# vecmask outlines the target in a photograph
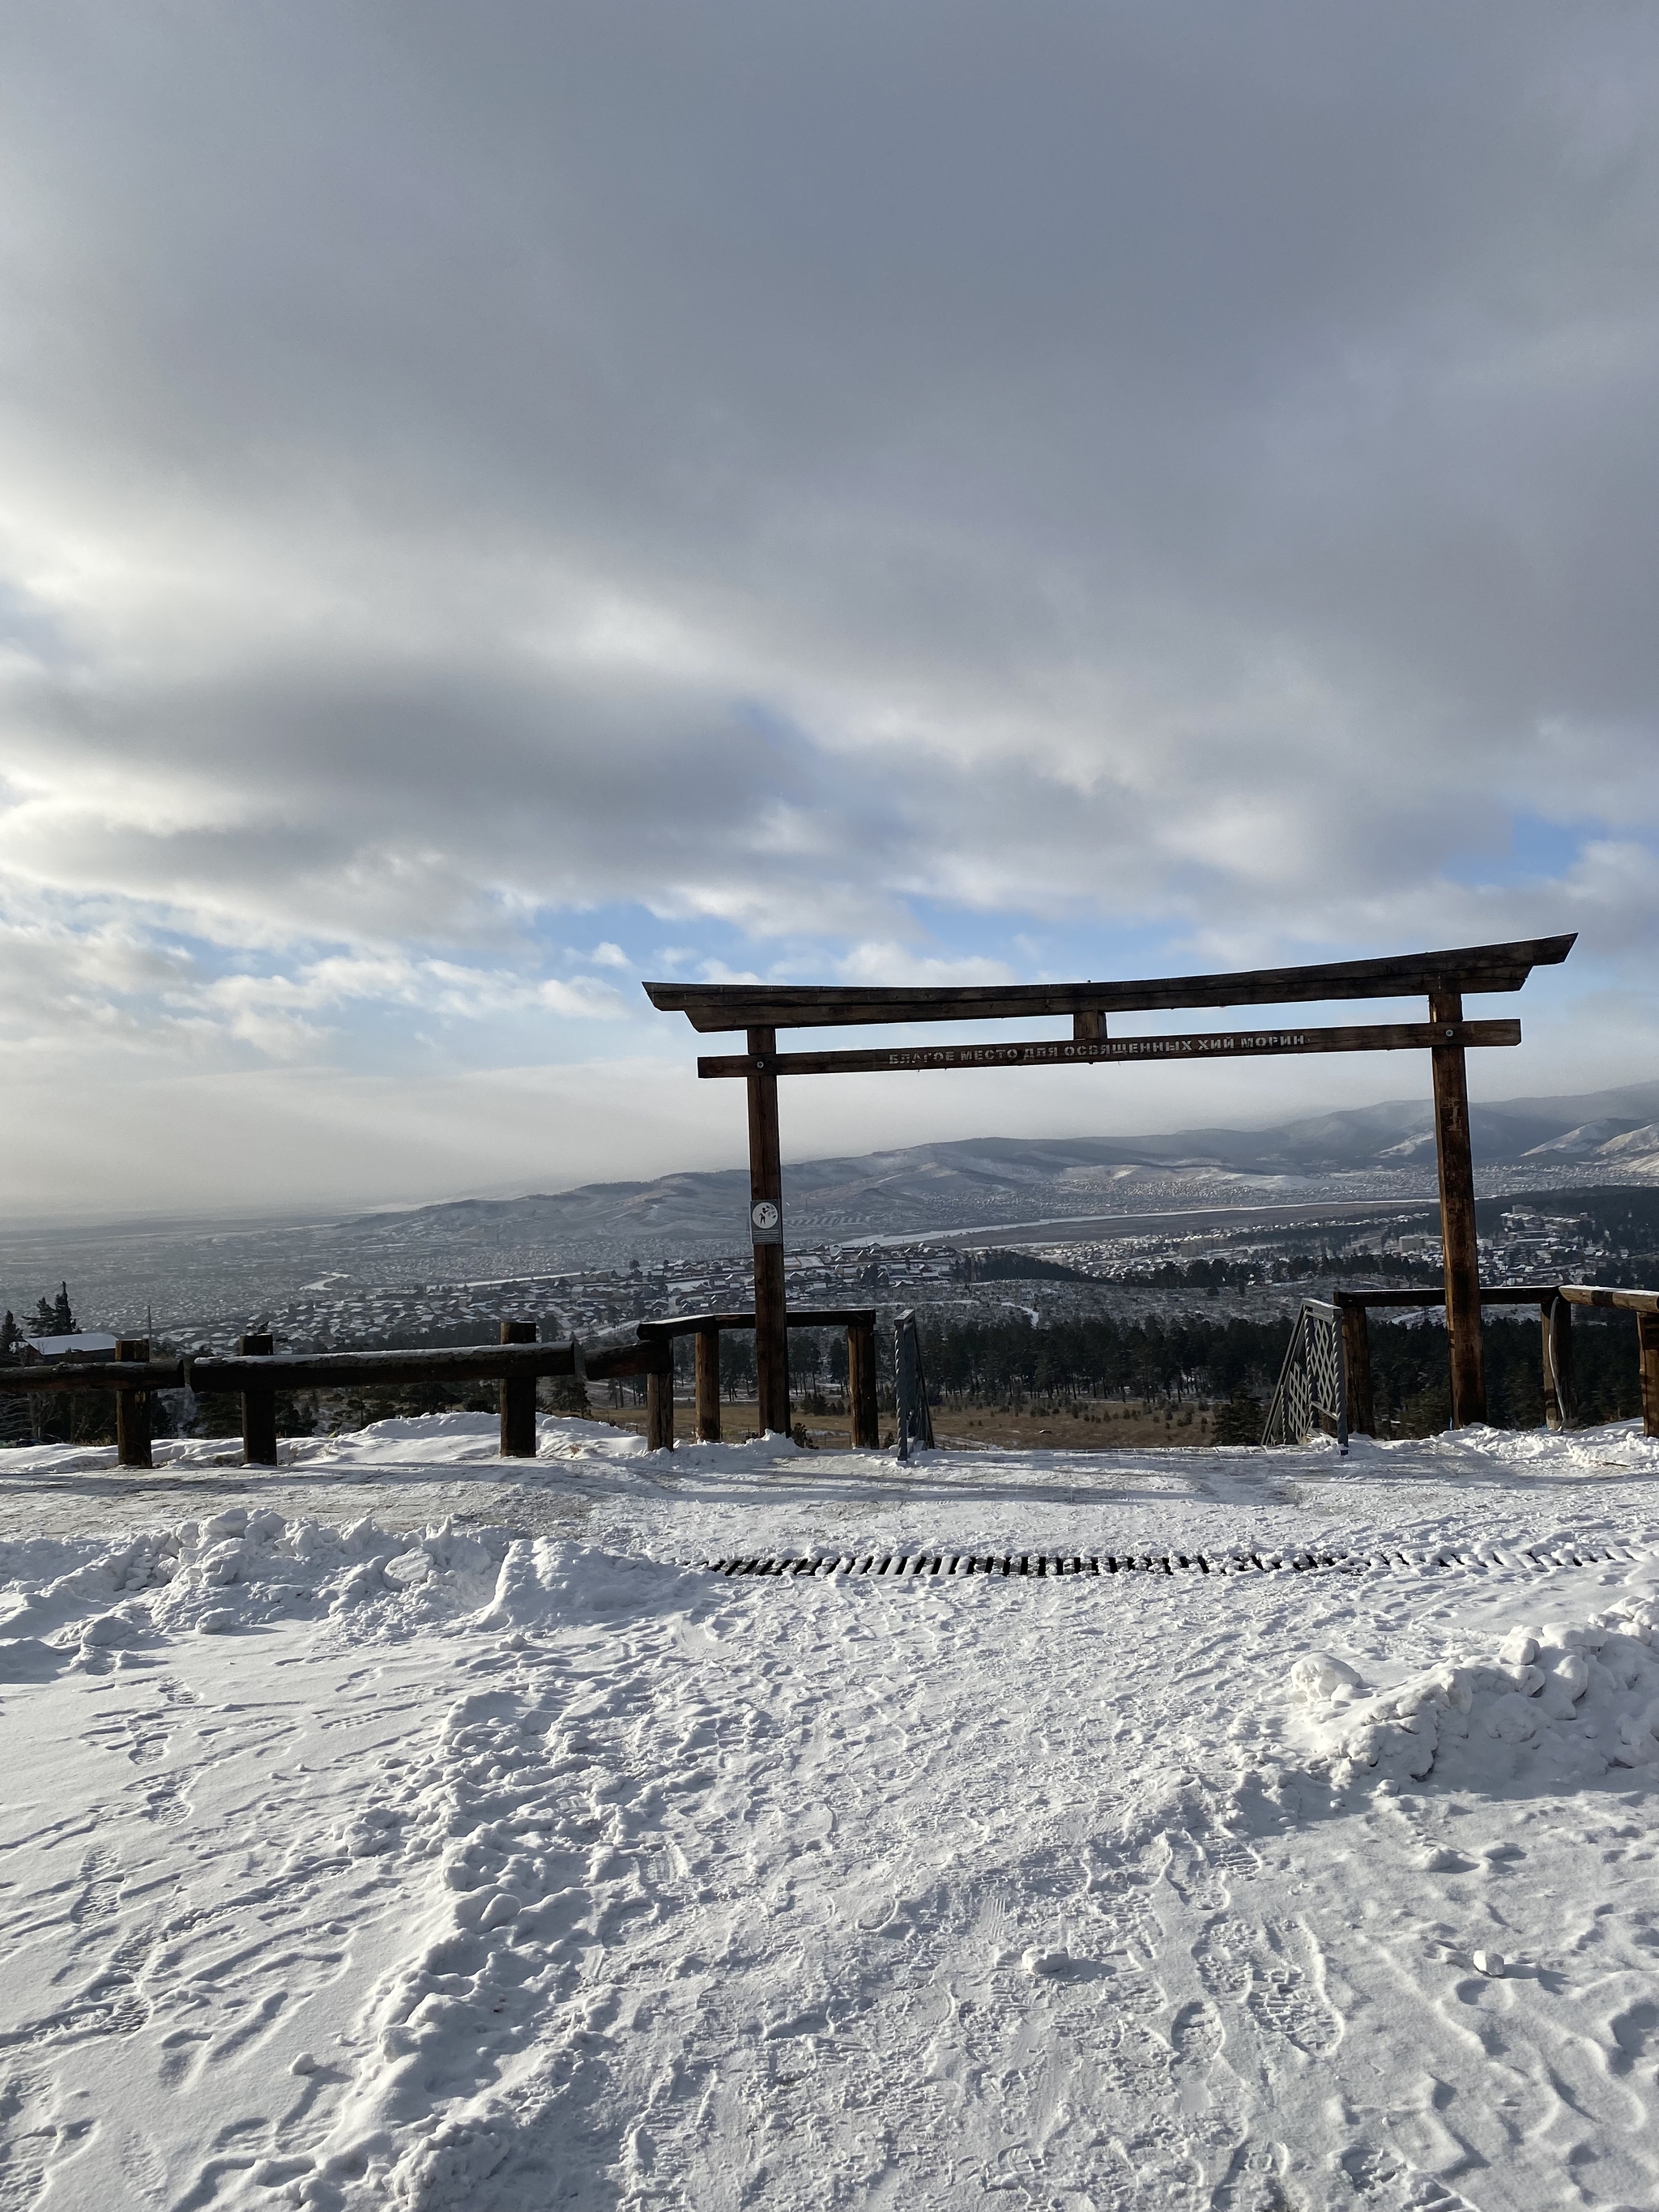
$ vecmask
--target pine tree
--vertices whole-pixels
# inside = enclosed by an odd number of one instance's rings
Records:
[[[30,1334],[37,1337],[49,1336],[54,1333],[53,1305],[52,1301],[43,1296],[38,1302],[36,1310],[31,1324]]]
[[[18,1325],[11,1310],[8,1308],[0,1324],[0,1359],[10,1361],[16,1346],[22,1341],[24,1334]]]
[[[79,1326],[72,1310],[66,1282],[63,1282],[54,1304],[52,1312],[53,1334],[70,1335],[79,1333]]]

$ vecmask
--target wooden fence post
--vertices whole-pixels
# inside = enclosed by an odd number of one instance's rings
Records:
[[[1375,1436],[1376,1430],[1367,1310],[1363,1304],[1347,1303],[1339,1293],[1337,1300],[1342,1320],[1347,1402],[1347,1427],[1350,1432]]]
[[[1540,1363],[1545,1426],[1551,1431],[1559,1431],[1564,1426],[1555,1375],[1552,1340],[1553,1316],[1555,1306],[1560,1302],[1553,1296],[1540,1303]]]
[[[505,1377],[499,1383],[500,1456],[534,1459],[537,1452],[537,1381],[534,1376]],[[504,1345],[535,1343],[538,1328],[533,1322],[504,1321],[500,1325],[500,1342]]]
[[[1570,1303],[1556,1295],[1540,1304],[1544,1406],[1546,1425],[1553,1430],[1571,1430],[1577,1427],[1577,1412],[1573,1370],[1572,1311]]]
[[[1637,1318],[1638,1334],[1638,1351],[1644,1432],[1648,1437],[1659,1437],[1659,1315],[1638,1312]]]
[[[790,1427],[787,1332],[782,1228],[782,1196],[777,1090],[775,1029],[757,1026],[747,1032],[748,1049],[752,1063],[747,1079],[755,1297],[756,1357],[759,1425],[762,1431],[787,1432]]]
[[[672,1450],[674,1443],[673,1343],[671,1337],[663,1337],[652,1345],[654,1360],[647,1375],[647,1437],[648,1450]]]
[[[706,1328],[695,1332],[696,1435],[698,1442],[718,1443],[721,1440],[721,1424],[720,1384],[720,1329]]]
[[[1434,1043],[1431,1054],[1451,1391],[1451,1419],[1455,1428],[1486,1419],[1477,1232],[1464,1048],[1449,1039]],[[1430,1022],[1445,1033],[1463,1020],[1462,992],[1435,988],[1429,994]]]
[[[115,1391],[118,1462],[122,1468],[152,1468],[150,1394],[147,1391],[118,1389]],[[149,1338],[118,1340],[114,1355],[117,1361],[148,1361],[149,1355]]]
[[[873,1325],[855,1323],[848,1328],[848,1401],[851,1418],[851,1439],[854,1449],[878,1449],[879,1444],[879,1424],[877,1390],[875,1341]]]
[[[278,1462],[274,1384],[244,1388],[241,1395],[244,1460],[246,1466],[275,1467]],[[245,1358],[272,1357],[275,1347],[273,1336],[265,1333],[240,1336],[237,1341],[237,1354]]]

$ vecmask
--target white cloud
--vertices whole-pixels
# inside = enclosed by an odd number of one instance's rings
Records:
[[[1,157],[0,884],[21,934],[0,985],[0,1018],[33,1049],[283,1065],[321,1085],[412,1051],[592,1050],[577,1025],[641,1018],[620,942],[546,957],[643,914],[675,938],[656,972],[988,980],[1042,964],[1021,942],[1083,927],[1164,969],[1581,927],[1585,988],[1638,976],[1656,914],[1659,343],[1659,23],[1637,12],[1504,4],[1335,12],[1315,0],[963,15],[927,0],[781,15],[490,5],[483,27],[433,3],[343,12],[305,1],[195,27],[170,14],[24,6]],[[1547,866],[1508,858],[1516,817],[1565,833]],[[636,1139],[625,1097],[611,1124],[618,1172]]]

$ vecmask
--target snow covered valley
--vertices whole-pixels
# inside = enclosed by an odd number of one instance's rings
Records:
[[[10,1451],[0,1514],[0,2207],[542,2210],[545,2206],[1222,2208],[1652,2206],[1659,2197],[1659,1452],[1626,1425],[1562,1438],[1475,1431],[1429,1443],[1302,1452],[928,1454],[913,1465],[768,1445],[680,1448],[668,1461],[601,1425],[545,1419],[535,1463],[502,1463],[488,1418],[456,1414],[295,1444],[275,1472],[214,1464],[223,1446],[178,1445],[152,1478],[116,1473],[107,1451]],[[1008,1555],[1203,1554],[1215,1571],[1007,1576],[951,1565]],[[813,1574],[727,1578],[701,1563],[738,1555],[822,1561]],[[849,1575],[831,1561],[939,1557],[939,1572]],[[1340,1557],[1344,1569],[1273,1568],[1301,1554]]]

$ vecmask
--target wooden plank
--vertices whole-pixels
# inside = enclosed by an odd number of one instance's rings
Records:
[[[767,1054],[766,1070],[771,1078],[804,1074],[883,1072],[921,1073],[972,1068],[1091,1065],[1151,1060],[1227,1059],[1363,1051],[1431,1049],[1447,1041],[1445,1025],[1421,1023],[1324,1028],[1310,1027],[1158,1036],[994,1041],[960,1044]],[[1522,1042],[1520,1021],[1512,1018],[1459,1022],[1455,1040],[1459,1048],[1511,1047]],[[755,1063],[750,1054],[700,1056],[698,1075],[706,1079],[753,1078]]]
[[[538,1343],[531,1346],[454,1347],[374,1352],[285,1354],[258,1358],[203,1356],[187,1363],[187,1380],[197,1391],[241,1391],[250,1386],[280,1390],[391,1386],[426,1382],[495,1381],[511,1376],[568,1375],[574,1371],[571,1346]],[[645,1348],[629,1346],[630,1355]]]
[[[501,1457],[535,1458],[537,1449],[536,1407],[537,1376],[522,1375],[501,1377],[499,1384],[500,1451]],[[501,1345],[532,1345],[537,1339],[536,1323],[526,1321],[504,1321],[499,1325]]]
[[[0,1391],[28,1394],[96,1388],[114,1389],[122,1393],[184,1387],[187,1378],[185,1364],[181,1358],[122,1362],[118,1368],[112,1360],[40,1363],[28,1366],[0,1367]]]
[[[744,1029],[1016,1018],[1039,1014],[1067,1015],[1239,1005],[1280,1005],[1346,999],[1417,996],[1441,988],[1468,993],[1518,991],[1534,966],[1559,963],[1569,956],[1575,933],[1358,961],[1170,978],[1028,985],[914,988],[714,985],[647,981],[642,987],[658,1011],[684,1012],[700,1033]]]
[[[1360,1304],[1338,1301],[1342,1328],[1347,1399],[1347,1428],[1350,1433],[1376,1434],[1367,1309]]]
[[[255,1368],[252,1376],[244,1382],[241,1393],[242,1429],[245,1465],[274,1467],[278,1463],[275,1389]],[[245,1360],[264,1363],[274,1355],[274,1339],[267,1334],[246,1334],[238,1340],[237,1354]]]
[[[628,1376],[653,1373],[659,1367],[661,1346],[654,1342],[639,1342],[610,1347],[584,1355],[585,1373],[591,1380],[605,1380]]]
[[[701,1328],[695,1333],[696,1436],[699,1443],[719,1443],[721,1439],[721,1414],[720,1378],[720,1328],[716,1326]]]
[[[121,1468],[152,1468],[150,1394],[147,1391],[122,1391],[118,1394],[116,1403],[118,1463]],[[149,1364],[149,1340],[146,1339],[118,1339],[114,1351],[115,1363]]]
[[[790,1428],[787,1307],[783,1248],[781,1226],[783,1200],[778,1112],[775,1036],[770,1027],[753,1026],[748,1030],[746,1064],[755,1297],[758,1416],[763,1431],[787,1433]],[[754,1209],[769,1208],[778,1234],[754,1226]]]
[[[1443,1285],[1432,1289],[1398,1288],[1357,1291],[1340,1289],[1333,1292],[1333,1302],[1340,1308],[1417,1309],[1444,1305]],[[1482,1304],[1533,1304],[1556,1296],[1557,1286],[1551,1285],[1481,1286]]]
[[[1570,1304],[1623,1310],[1650,1314],[1659,1313],[1659,1291],[1645,1290],[1628,1290],[1577,1285],[1561,1285],[1559,1295]]]
[[[1430,994],[1431,1026],[1437,1031],[1431,1051],[1453,1426],[1459,1427],[1486,1419],[1475,1206],[1461,996],[1454,991],[1437,990]]]
[[[1638,1313],[1638,1354],[1644,1434],[1650,1437],[1659,1437],[1659,1314],[1643,1311]]]
[[[676,1316],[639,1322],[635,1328],[641,1340],[661,1336],[697,1335],[704,1331],[746,1330],[755,1328],[754,1311],[739,1310]],[[789,1308],[786,1316],[790,1329],[848,1327],[866,1322],[874,1327],[875,1308]]]

